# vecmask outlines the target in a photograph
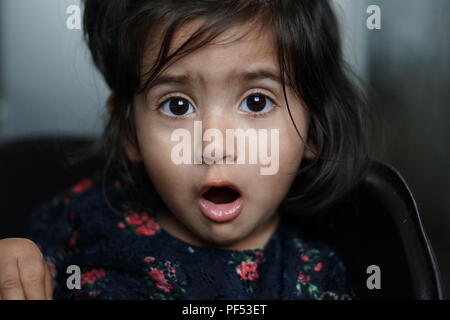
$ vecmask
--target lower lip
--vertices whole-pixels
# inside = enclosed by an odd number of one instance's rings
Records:
[[[202,212],[206,217],[216,222],[224,222],[229,221],[237,217],[240,213],[242,209],[243,203],[242,197],[238,197],[235,201],[228,203],[218,204],[210,201],[204,198],[199,198],[198,202]]]

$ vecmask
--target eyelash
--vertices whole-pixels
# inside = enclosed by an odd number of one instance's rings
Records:
[[[270,100],[273,104],[273,108],[269,111],[264,113],[250,113],[246,112],[245,114],[251,117],[256,118],[262,118],[267,116],[272,113],[275,109],[279,107],[279,105],[270,97],[266,94],[261,91],[256,89],[245,96],[244,99],[245,99],[252,95],[261,95],[265,97]],[[161,102],[156,104],[155,106],[156,110],[160,110],[165,103],[169,100],[173,98],[181,98],[185,99],[194,106],[195,104],[192,103],[188,98],[183,95],[182,95],[175,93],[174,94],[170,94],[164,98],[165,99]],[[163,112],[161,112],[162,114],[171,120],[177,120],[184,119],[186,116],[173,117],[168,115]]]
[[[167,96],[163,98],[165,99],[161,102],[156,104],[155,106],[155,110],[161,111],[160,110],[167,101],[173,98],[181,98],[185,99],[194,106],[188,98],[182,95],[174,93],[175,94],[170,94]],[[174,117],[168,115],[163,112],[160,112],[161,114],[170,120],[176,121],[182,119],[186,118],[186,116]]]
[[[256,90],[251,92],[247,95],[246,95],[244,99],[245,99],[252,95],[260,95],[265,97],[270,100],[273,104],[273,108],[267,112],[263,113],[245,113],[249,116],[255,118],[262,118],[266,117],[272,113],[275,109],[279,107],[277,103],[270,97],[266,94],[261,91],[256,89]]]

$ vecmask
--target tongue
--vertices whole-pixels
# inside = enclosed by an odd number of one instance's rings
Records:
[[[202,197],[212,202],[217,204],[230,203],[234,201],[241,196],[240,195],[237,191],[227,187],[211,187]]]

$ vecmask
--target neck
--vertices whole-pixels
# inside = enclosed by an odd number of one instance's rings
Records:
[[[226,250],[250,250],[263,248],[269,241],[272,235],[275,231],[279,223],[279,213],[277,212],[271,215],[271,217],[263,224],[259,226],[248,235],[236,242],[228,244],[213,244],[205,241],[188,229],[169,212],[158,211],[157,216],[158,221],[163,229],[172,236],[192,245],[198,246],[211,247]]]

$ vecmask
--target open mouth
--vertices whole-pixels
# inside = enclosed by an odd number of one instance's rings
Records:
[[[199,205],[202,212],[209,219],[216,222],[222,222],[231,220],[238,216],[243,206],[243,199],[241,193],[233,187],[229,186],[211,186],[206,189],[198,200]]]
[[[229,203],[233,202],[240,197],[240,193],[237,191],[228,187],[210,187],[202,196],[203,198],[207,200],[216,204],[222,204]]]

